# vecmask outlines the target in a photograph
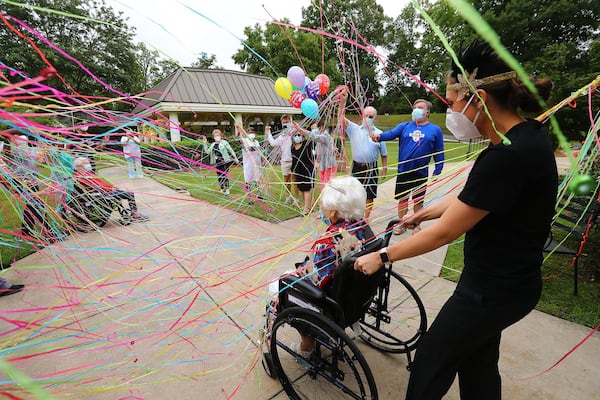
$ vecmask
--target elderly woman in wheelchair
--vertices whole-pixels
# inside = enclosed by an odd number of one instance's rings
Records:
[[[133,192],[119,189],[107,183],[93,172],[89,159],[84,157],[74,159],[74,193],[67,205],[68,215],[68,220],[76,229],[84,231],[95,226],[102,227],[107,223],[113,211],[118,211],[120,217],[119,222],[123,225],[127,225],[133,222],[144,222],[150,218],[139,213]]]
[[[368,345],[389,352],[407,354],[410,364],[410,353],[426,329],[426,317],[424,308],[415,290],[389,267],[380,270],[377,274],[367,276],[353,269],[353,257],[382,248],[386,245],[398,220],[393,220],[382,235],[376,236],[364,220],[366,193],[359,181],[352,176],[333,178],[322,191],[320,204],[322,219],[329,228],[312,246],[313,257],[296,264],[296,269],[284,275],[269,286],[273,295],[267,307],[265,324],[260,334],[264,368],[269,376],[278,378],[289,398],[337,399],[342,398],[376,399],[377,395],[375,380],[367,363],[358,346],[346,332],[349,327]]]

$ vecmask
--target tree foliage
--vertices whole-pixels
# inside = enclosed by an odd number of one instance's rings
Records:
[[[379,61],[377,57],[360,46],[366,46],[372,48],[386,45],[385,33],[387,24],[391,19],[385,15],[383,8],[373,0],[342,0],[338,1],[313,2],[307,7],[302,10],[303,19],[301,25],[326,32],[349,41],[344,41],[325,36],[326,50],[324,54],[325,59],[336,61],[337,67],[343,76],[343,83],[351,87],[351,91],[358,97],[359,107],[374,103],[380,92],[380,84],[377,78]]]
[[[245,47],[241,49],[232,57],[235,63],[248,73],[268,76],[274,79],[286,75],[289,68],[296,65],[301,66],[307,75],[313,78],[318,74],[323,73],[327,74],[333,82],[340,82],[341,78],[334,59],[326,59],[322,65],[322,44],[319,36],[302,30],[286,27],[269,22],[264,28],[258,24],[244,29],[245,41]],[[282,23],[290,23],[285,18]]]
[[[212,55],[208,56],[204,53],[199,57],[192,63],[191,67],[195,68],[208,69],[223,69],[223,67],[217,65],[217,61],[216,56],[215,54],[210,54]]]
[[[600,73],[597,53],[591,50],[598,47],[600,30],[597,22],[600,18],[600,2],[591,0],[542,0],[533,2],[528,0],[475,0],[473,5],[496,32],[502,42],[533,77],[550,77],[554,83],[553,93],[548,103],[552,105],[567,97],[570,93],[590,82]],[[387,67],[394,77],[387,86],[388,95],[399,100],[403,95],[417,95],[419,91],[395,65],[404,67],[443,94],[443,80],[450,58],[437,37],[423,18],[415,12],[412,5],[408,5],[389,28],[388,45],[391,51]],[[475,32],[446,1],[422,1],[423,7],[436,23],[454,50],[459,50],[478,36]],[[585,110],[563,110],[557,115],[568,136],[575,139],[589,126],[589,118],[585,118]]]
[[[136,93],[146,91],[155,86],[180,67],[179,63],[173,59],[167,59],[161,58],[159,52],[155,50],[150,50],[144,43],[138,43],[136,46],[136,61],[141,72],[140,78],[135,83]]]
[[[2,4],[4,15],[8,16],[7,22],[0,25],[0,52],[3,56],[4,63],[33,77],[49,64],[53,66],[64,79],[66,86],[60,89],[87,95],[107,95],[109,91],[101,81],[122,92],[134,93],[139,90],[143,72],[139,67],[136,55],[136,48],[132,40],[135,30],[127,25],[121,13],[116,13],[101,0],[26,0],[21,2],[21,6]],[[65,57],[41,40],[40,36],[45,38],[70,56]],[[32,28],[33,32],[21,27],[17,19]],[[81,62],[85,68],[89,70],[89,75],[77,62]],[[57,80],[52,84],[61,85]]]

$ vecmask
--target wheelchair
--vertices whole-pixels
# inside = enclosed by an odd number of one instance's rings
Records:
[[[63,216],[67,224],[72,228],[80,232],[86,232],[96,227],[102,227],[106,225],[110,218],[113,212],[117,211],[120,217],[119,223],[125,226],[131,224],[133,219],[132,212],[127,203],[123,200],[101,190],[86,188],[76,184],[74,190],[63,211]]]
[[[259,334],[263,368],[271,378],[278,378],[286,394],[292,399],[378,399],[375,380],[367,362],[356,343],[346,332],[346,328],[351,327],[362,341],[372,347],[385,352],[407,354],[409,370],[411,363],[411,351],[415,349],[427,328],[427,319],[424,306],[415,289],[401,276],[392,270],[392,265],[383,266],[378,272],[368,277],[352,268],[356,257],[388,246],[393,228],[401,220],[393,219],[383,235],[367,244],[356,254],[342,262],[328,288],[322,289],[300,277],[290,275],[280,278],[278,300],[270,302],[266,308],[266,321]],[[315,347],[308,357],[299,353],[289,344],[299,341],[300,333],[314,340]]]

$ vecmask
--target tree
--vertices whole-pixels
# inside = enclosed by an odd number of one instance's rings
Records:
[[[548,103],[554,104],[566,97],[573,91],[592,81],[598,73],[597,53],[591,51],[597,44],[600,33],[597,22],[600,18],[600,2],[589,0],[543,0],[532,2],[528,0],[478,0],[473,2],[474,6],[500,37],[501,41],[531,75],[551,77],[554,83],[553,93]],[[448,68],[450,58],[440,40],[423,17],[414,13],[413,6],[408,5],[390,27],[390,33],[387,37],[391,52],[388,68],[393,71],[393,62],[404,67],[439,91],[443,90],[443,79]],[[425,1],[421,4],[438,26],[453,49],[458,50],[479,36],[446,1]],[[585,118],[585,110],[579,109],[574,110],[564,109],[557,116],[561,125],[569,137],[575,139],[589,127],[589,118]],[[401,100],[401,93],[411,93],[413,85],[395,88],[391,83],[386,88],[389,95]],[[402,81],[402,75],[391,81]]]
[[[274,79],[286,75],[289,68],[295,65],[301,66],[309,77],[313,78],[323,72],[328,75],[332,82],[332,86],[337,82],[341,82],[341,76],[337,69],[335,60],[326,59],[325,64],[321,62],[322,58],[320,37],[308,32],[281,26],[277,24],[269,23],[263,28],[258,24],[244,29],[245,41],[246,46],[238,51],[232,58],[236,64],[249,73],[268,76]],[[285,18],[282,23],[290,23]],[[296,55],[300,54],[300,60]]]
[[[216,55],[212,53],[210,57],[209,57],[205,54],[207,53],[202,53],[200,57],[196,58],[198,59],[192,63],[191,67],[195,68],[208,69],[222,69],[224,68],[217,65]]]
[[[11,18],[5,19],[0,29],[0,53],[4,55],[3,62],[11,67],[24,72],[31,77],[37,76],[40,70],[47,66],[43,56],[53,66],[64,79],[66,86],[59,89],[87,95],[107,95],[111,93],[103,84],[95,80],[92,75],[116,89],[129,94],[137,93],[143,72],[136,59],[136,48],[132,41],[135,29],[128,26],[121,13],[117,14],[101,0],[24,0],[21,6],[3,4],[3,15],[15,17],[31,27],[36,32],[31,32],[21,27]],[[62,55],[43,42],[37,35],[43,36],[77,60],[90,70],[90,75],[74,61]],[[57,12],[40,11],[26,6],[34,6],[43,9],[51,9]],[[41,55],[35,50],[34,45],[38,47]],[[53,81],[56,85],[60,85],[59,81]],[[28,43],[29,39],[33,44]]]
[[[180,67],[179,63],[172,59],[162,59],[158,51],[148,49],[146,45],[142,43],[138,43],[136,46],[136,58],[141,74],[140,81],[136,83],[137,92],[144,92],[155,86]]]
[[[334,60],[344,75],[344,83],[348,84],[358,98],[359,106],[364,106],[374,101],[379,94],[380,85],[377,79],[377,73],[379,61],[376,56],[363,49],[357,45],[377,47],[386,45],[385,32],[386,25],[391,19],[384,14],[383,8],[373,0],[340,0],[333,2],[314,2],[302,10],[303,18],[302,25],[311,28],[324,31],[349,40],[357,44],[353,44],[327,37],[324,40],[326,45],[324,56],[325,60]]]

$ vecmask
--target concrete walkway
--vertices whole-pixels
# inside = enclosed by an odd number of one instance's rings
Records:
[[[256,341],[262,323],[268,283],[304,255],[314,237],[316,224],[313,217],[296,219],[274,224],[251,218],[171,190],[149,178],[129,181],[123,169],[112,168],[101,171],[117,186],[135,191],[141,211],[153,218],[149,222],[120,227],[115,216],[102,231],[78,234],[17,262],[3,275],[13,282],[27,284],[26,290],[19,294],[0,298],[0,354],[58,398],[95,399],[285,399],[279,383],[267,377],[260,364]],[[600,399],[600,334],[593,335],[557,366],[543,373],[588,336],[590,329],[535,311],[503,334],[500,365],[505,399]],[[453,290],[454,284],[438,277],[445,255],[445,248],[429,254],[397,263],[393,266],[417,288],[427,308],[430,321]],[[383,354],[360,343],[360,347],[373,370],[381,399],[402,399],[408,377],[405,356]],[[394,214],[393,181],[381,186],[380,201],[372,216],[374,231],[380,230]],[[0,393],[17,387],[0,372]],[[446,398],[459,399],[456,384]]]

